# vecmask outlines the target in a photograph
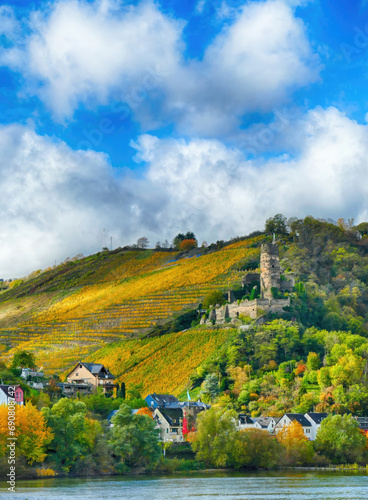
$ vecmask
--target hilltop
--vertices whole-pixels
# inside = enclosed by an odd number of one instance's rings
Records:
[[[195,254],[175,251],[131,250],[120,249],[112,252],[107,251],[74,261],[67,262],[55,268],[36,273],[28,279],[12,283],[12,287],[0,294],[0,341],[7,350],[3,353],[6,360],[18,349],[26,349],[36,354],[38,364],[49,374],[68,368],[78,359],[85,358],[106,344],[127,339],[143,338],[155,327],[174,319],[186,312],[195,310],[209,291],[231,287],[239,282],[239,266],[256,259],[259,253],[257,238],[242,241],[228,245],[218,251],[198,250]]]
[[[368,336],[368,253],[366,225],[353,226],[340,221],[338,225],[308,217],[303,220],[292,219],[287,222],[279,215],[267,222],[265,231],[254,237],[245,237],[207,249],[196,249],[189,252],[122,249],[107,251],[66,263],[16,282],[0,294],[0,326],[3,360],[8,361],[19,348],[35,353],[38,366],[42,366],[47,374],[64,373],[79,359],[104,363],[117,377],[118,381],[130,384],[141,382],[145,391],[167,391],[179,394],[187,387],[198,388],[207,376],[217,372],[223,381],[222,390],[233,387],[234,381],[227,370],[232,367],[242,369],[246,363],[255,370],[289,361],[294,368],[314,350],[320,356],[331,349],[313,340],[310,334],[311,328],[328,332],[348,332],[363,339]],[[283,308],[283,312],[263,314],[266,327],[245,318],[225,325],[198,325],[200,318],[197,310],[212,292],[218,292],[226,299],[226,292],[231,289],[238,299],[251,291],[241,287],[242,278],[247,271],[254,271],[259,265],[261,243],[271,242],[273,232],[277,234],[276,242],[284,272],[293,272],[296,287],[282,295],[290,298],[290,306]],[[287,322],[282,328],[278,323],[271,331],[266,325],[275,320]],[[276,344],[280,329],[287,334],[280,341],[283,346]],[[242,325],[249,330],[240,336],[236,329]],[[255,336],[262,341],[255,347]],[[296,331],[299,341],[291,339]],[[308,338],[309,345],[302,344]]]

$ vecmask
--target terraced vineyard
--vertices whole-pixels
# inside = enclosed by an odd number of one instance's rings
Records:
[[[240,263],[257,258],[259,251],[256,240],[245,240],[215,252],[190,258],[177,259],[178,255],[174,252],[126,251],[104,252],[45,271],[5,292],[0,294],[0,342],[7,347],[2,358],[9,359],[19,347],[34,352],[39,366],[43,367],[46,373],[53,373],[72,365],[78,360],[94,353],[104,345],[124,339],[128,340],[144,336],[156,325],[165,323],[169,319],[187,310],[196,308],[205,295],[212,289],[227,289],[239,282],[243,272],[233,269]]]
[[[138,340],[111,344],[98,351],[90,357],[89,361],[98,361],[109,367],[116,376],[118,382],[124,382],[128,387],[138,382],[143,383],[143,393],[158,392],[168,392],[178,396],[186,387],[188,377],[200,364],[237,333],[235,329],[227,328],[218,329],[204,328],[196,328],[151,339]]]

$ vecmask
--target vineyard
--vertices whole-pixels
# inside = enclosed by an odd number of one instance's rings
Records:
[[[189,375],[205,360],[213,354],[229,339],[236,335],[236,330],[230,328],[216,329],[195,328],[186,331],[149,339],[135,340],[128,342],[121,342],[108,345],[93,354],[88,360],[101,363],[108,367],[116,376],[118,383],[125,382],[128,388],[138,382],[144,384],[142,393],[146,394],[150,392],[180,394],[186,387]]]
[[[0,293],[0,343],[4,346],[3,359],[10,359],[17,349],[26,349],[36,354],[37,363],[48,375],[70,367],[79,359],[85,359],[90,355],[94,360],[105,344],[107,349],[119,342],[119,350],[138,342],[132,339],[143,338],[154,326],[160,325],[188,310],[195,309],[209,291],[216,289],[225,291],[239,283],[243,272],[244,263],[259,258],[259,243],[256,238],[239,242],[212,253],[194,255],[189,259],[176,252],[126,251],[103,252],[89,257],[67,262],[55,268],[35,273],[25,280],[18,280],[11,289]],[[208,343],[215,348],[214,340]],[[111,371],[116,371],[115,366],[110,366]]]

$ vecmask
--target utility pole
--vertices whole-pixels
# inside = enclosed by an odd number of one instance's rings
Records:
[[[113,239],[111,235],[110,240],[110,249],[112,252],[112,241]]]

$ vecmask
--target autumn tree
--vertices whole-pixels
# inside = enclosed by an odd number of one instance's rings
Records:
[[[178,233],[173,240],[173,247],[177,249],[181,248],[180,247],[181,242],[185,240],[191,240],[195,241],[195,246],[197,246],[197,240],[193,232],[188,231],[188,232],[184,234],[182,233]]]
[[[303,465],[311,463],[314,453],[313,447],[311,443],[307,438],[304,433],[302,425],[298,421],[294,420],[289,425],[285,426],[277,432],[277,441],[285,447],[286,451],[286,460],[289,465]]]
[[[43,462],[46,456],[46,447],[51,442],[53,435],[50,428],[47,427],[45,419],[42,413],[36,409],[33,405],[28,403],[27,405],[15,405],[14,437],[16,438],[16,450],[17,458],[24,457],[30,465],[34,462]],[[9,430],[8,425],[9,421],[8,414],[8,407],[5,405],[0,405],[0,457],[4,457],[6,453],[9,435]]]
[[[196,247],[197,245],[197,244],[196,240],[192,239],[185,239],[180,242],[179,249],[183,251],[187,251],[192,249]]]
[[[143,408],[138,409],[137,414],[140,415],[144,415],[149,417],[149,418],[153,419],[153,417],[152,410],[150,408],[146,407],[141,407]]]

